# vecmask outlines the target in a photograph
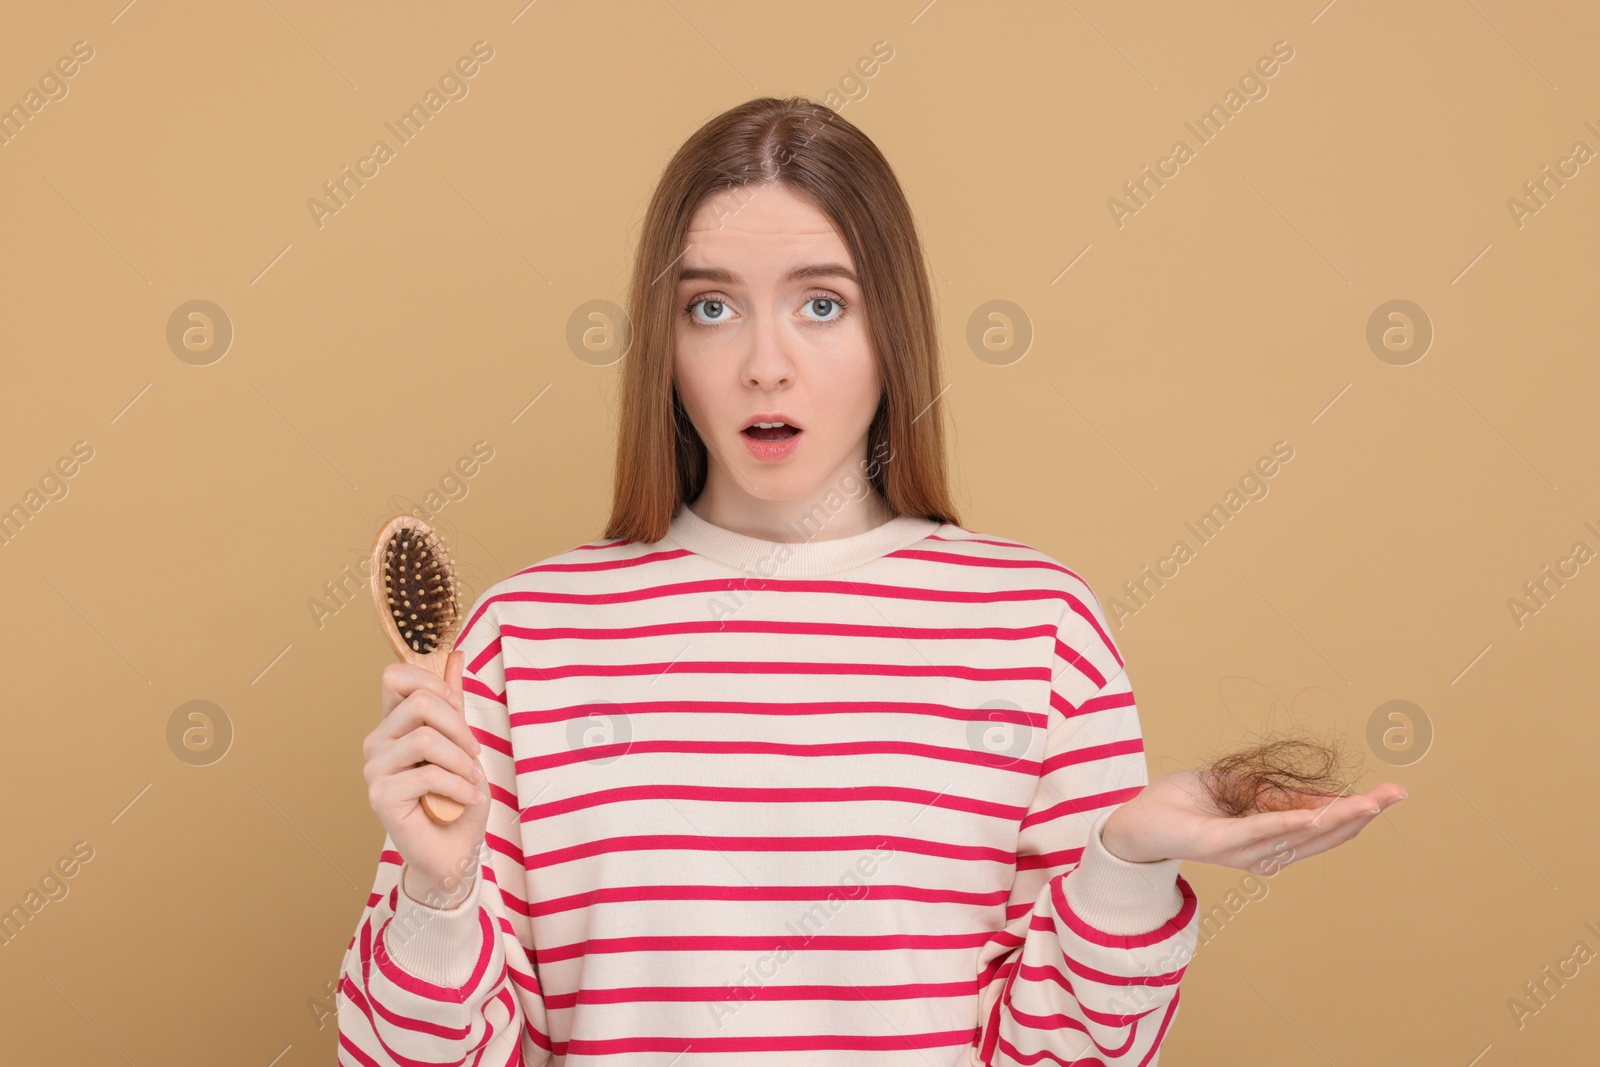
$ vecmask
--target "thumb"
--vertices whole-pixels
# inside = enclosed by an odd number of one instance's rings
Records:
[[[459,710],[464,710],[461,681],[464,668],[464,653],[458,649],[450,652],[447,657],[443,679],[447,687],[450,703]]]

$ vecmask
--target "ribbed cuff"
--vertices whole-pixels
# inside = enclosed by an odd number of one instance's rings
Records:
[[[1174,858],[1150,862],[1130,862],[1114,855],[1106,847],[1100,834],[1113,809],[1106,810],[1094,821],[1078,867],[1064,877],[1063,888],[1069,905],[1087,923],[1108,934],[1129,935],[1149,933],[1178,913],[1184,897],[1176,885],[1181,859]]]
[[[405,875],[408,865],[402,864],[395,915],[385,929],[385,946],[390,956],[406,972],[433,984],[453,989],[460,988],[474,970],[483,946],[479,915],[479,893],[481,877],[474,871],[474,886],[458,905],[450,909],[434,908],[413,899],[405,891]]]

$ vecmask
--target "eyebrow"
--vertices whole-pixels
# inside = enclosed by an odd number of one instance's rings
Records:
[[[853,271],[843,265],[835,263],[802,265],[790,271],[782,280],[787,281],[825,277],[840,277],[859,285],[859,280]],[[731,285],[741,281],[736,274],[724,268],[714,267],[684,267],[678,273],[678,281],[705,280]]]

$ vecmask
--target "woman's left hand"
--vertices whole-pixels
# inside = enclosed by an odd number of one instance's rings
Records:
[[[1282,799],[1283,808],[1233,818],[1217,809],[1197,769],[1172,773],[1149,783],[1138,795],[1114,809],[1103,827],[1102,842],[1116,856],[1136,863],[1175,858],[1270,873],[1287,863],[1326,851],[1354,837],[1382,811],[1407,796],[1402,786],[1385,782],[1363,793],[1348,796],[1314,795]]]

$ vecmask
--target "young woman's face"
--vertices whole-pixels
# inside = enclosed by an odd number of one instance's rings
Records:
[[[847,247],[826,216],[781,184],[726,190],[703,203],[693,217],[678,265],[674,371],[679,397],[708,450],[707,498],[739,508],[760,500],[809,506],[831,489],[845,494],[862,483],[869,427],[882,392],[868,336],[862,294]],[[755,422],[784,421],[795,432],[784,440],[760,441],[758,436],[778,437],[788,431],[744,432]]]

